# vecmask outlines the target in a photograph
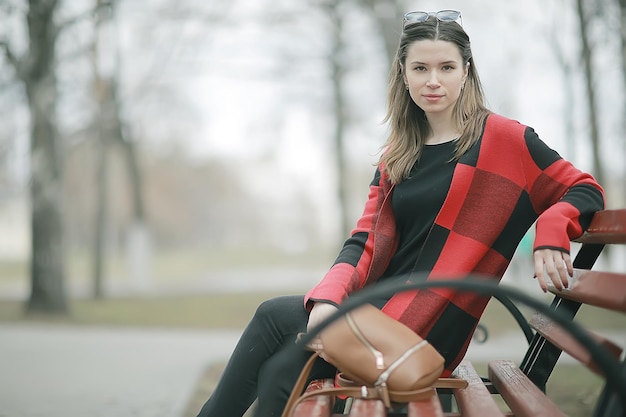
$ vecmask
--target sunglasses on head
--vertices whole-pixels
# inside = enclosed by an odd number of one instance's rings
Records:
[[[461,12],[457,10],[451,10],[447,9],[434,12],[415,11],[411,12],[405,13],[403,17],[404,25],[405,27],[410,24],[420,23],[427,21],[430,16],[434,16],[438,20],[442,22],[456,22],[458,19],[462,27],[462,23]]]

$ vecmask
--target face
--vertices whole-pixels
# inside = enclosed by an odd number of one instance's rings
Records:
[[[469,64],[463,65],[462,58],[457,46],[453,42],[438,40],[422,40],[413,42],[408,48],[404,68],[404,81],[408,85],[411,98],[428,116],[446,116],[451,117],[454,106],[460,95],[468,73]]]

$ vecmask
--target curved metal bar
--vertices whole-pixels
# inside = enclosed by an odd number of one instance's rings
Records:
[[[595,362],[603,372],[607,381],[607,387],[618,395],[622,408],[626,411],[626,396],[620,394],[626,392],[626,376],[621,374],[621,366],[603,347],[593,340],[581,326],[560,313],[550,309],[546,304],[527,295],[518,290],[501,285],[493,281],[486,281],[484,276],[471,275],[464,279],[446,280],[441,279],[437,280],[427,281],[424,275],[424,281],[407,283],[383,282],[355,293],[343,303],[337,311],[301,338],[299,342],[285,349],[282,354],[286,356],[295,355],[314,339],[318,333],[331,323],[346,313],[362,305],[380,297],[389,297],[397,293],[411,290],[429,288],[450,288],[462,291],[468,291],[498,297],[506,297],[526,305],[544,314],[568,331],[582,346],[586,348]]]
[[[534,333],[529,324],[527,320],[520,310],[507,296],[498,294],[493,294],[494,298],[498,299],[503,306],[507,308],[507,309],[516,321],[523,332],[529,344],[533,341]]]

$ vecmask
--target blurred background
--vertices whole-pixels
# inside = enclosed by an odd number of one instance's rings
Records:
[[[21,301],[27,312],[70,314],[70,300],[77,297],[100,299],[112,296],[264,288],[307,288],[322,277],[361,211],[386,132],[384,124],[387,75],[400,30],[402,13],[408,10],[460,9],[492,110],[534,127],[544,141],[583,170],[591,171],[606,188],[609,208],[625,205],[626,6],[622,0],[424,1],[376,0],[310,1],[272,0],[0,0],[0,297]],[[528,262],[529,242],[522,243],[511,271]]]
[[[143,416],[194,416],[210,393],[239,334],[261,300],[277,294],[302,293],[323,276],[361,212],[387,130],[383,123],[388,72],[406,10],[460,9],[491,109],[535,128],[546,143],[604,184],[610,209],[626,206],[626,0],[453,0],[447,1],[341,0],[0,0],[0,351],[0,415],[65,417],[90,415]],[[520,360],[525,348],[521,333],[502,307],[489,305],[485,315],[490,340],[484,353],[470,349],[469,355],[479,363],[504,353]],[[586,416],[600,391],[597,381],[573,368],[554,391],[573,416]],[[541,297],[530,267],[532,230],[520,246],[503,281]],[[592,327],[612,330],[626,337],[624,317],[588,316]],[[615,249],[600,259],[609,269],[626,270],[626,254]]]

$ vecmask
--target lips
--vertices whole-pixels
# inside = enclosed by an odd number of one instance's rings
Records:
[[[428,101],[437,101],[443,97],[442,95],[429,94],[422,96]]]

